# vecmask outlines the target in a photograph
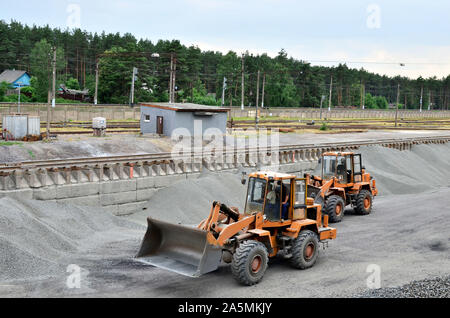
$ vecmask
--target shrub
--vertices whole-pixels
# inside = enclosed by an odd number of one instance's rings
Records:
[[[320,128],[321,131],[328,131],[330,128],[328,124],[324,122],[323,122]]]

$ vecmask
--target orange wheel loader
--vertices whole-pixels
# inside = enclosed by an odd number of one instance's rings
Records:
[[[239,213],[238,208],[230,208],[218,202],[213,203],[209,216],[196,227],[192,227],[172,224],[148,218],[148,228],[137,256],[139,261],[188,276],[197,277],[216,270],[222,261],[231,264],[231,271],[237,281],[245,285],[254,285],[262,279],[268,266],[268,259],[279,255],[285,258],[296,269],[306,269],[312,267],[318,258],[320,243],[327,247],[327,241],[336,238],[336,229],[328,227],[328,216],[322,216],[320,204],[314,204],[313,199],[307,197],[308,189],[307,179],[285,174],[270,172],[257,172],[249,175],[246,205],[243,213]]]
[[[351,205],[357,214],[364,215],[370,214],[372,210],[373,199],[378,193],[375,181],[362,164],[361,154],[357,154],[350,152],[324,152],[319,160],[319,165],[321,172],[320,176],[305,174],[308,185],[308,197],[314,198],[314,203],[322,205],[323,213],[328,215],[331,223],[339,222],[343,220],[345,207]]]

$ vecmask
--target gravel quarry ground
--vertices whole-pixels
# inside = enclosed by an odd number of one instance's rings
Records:
[[[203,174],[199,179],[187,180],[157,192],[149,202],[146,210],[127,217],[114,217],[104,210],[51,203],[4,198],[0,200],[0,297],[250,297],[355,297],[449,297],[450,253],[450,162],[450,145],[415,145],[412,151],[400,151],[379,147],[362,147],[363,164],[375,177],[381,195],[375,199],[373,214],[366,216],[355,215],[348,209],[343,222],[335,225],[338,231],[337,239],[330,242],[327,250],[321,250],[316,266],[306,271],[293,270],[283,259],[276,259],[271,262],[262,282],[256,286],[244,287],[237,284],[232,277],[230,267],[224,264],[217,271],[196,279],[186,277],[137,262],[133,258],[139,247],[146,228],[145,219],[149,215],[175,223],[194,224],[208,215],[212,200],[216,200],[242,208],[245,197],[245,187],[240,184],[240,174]],[[371,290],[366,286],[371,273],[366,271],[375,266],[380,269],[381,289]],[[69,288],[73,265],[77,265],[81,270],[80,288]]]

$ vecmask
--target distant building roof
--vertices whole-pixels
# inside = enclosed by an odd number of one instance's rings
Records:
[[[88,95],[89,93],[89,89],[79,90],[72,89],[68,89],[64,84],[61,84],[60,87],[63,92],[67,94],[78,95]]]
[[[176,111],[177,112],[200,112],[204,111],[209,112],[227,112],[231,109],[222,107],[214,106],[210,106],[188,103],[142,103],[141,106],[157,108]]]
[[[4,72],[0,74],[0,82],[6,82],[11,84],[18,80],[20,78],[25,74],[27,74],[27,72],[26,71],[12,70],[5,70]]]

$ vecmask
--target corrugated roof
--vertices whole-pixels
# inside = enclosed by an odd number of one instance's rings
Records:
[[[27,72],[26,71],[12,70],[5,70],[4,72],[0,74],[0,82],[4,82],[13,83]]]
[[[64,93],[66,93],[74,95],[80,94],[81,95],[88,95],[89,93],[89,89],[81,90],[69,89],[63,84],[61,84],[60,87]]]
[[[198,111],[217,112],[227,112],[231,109],[222,107],[214,106],[209,106],[197,104],[189,103],[142,103],[141,106],[151,107],[171,110],[179,112],[194,112]]]

